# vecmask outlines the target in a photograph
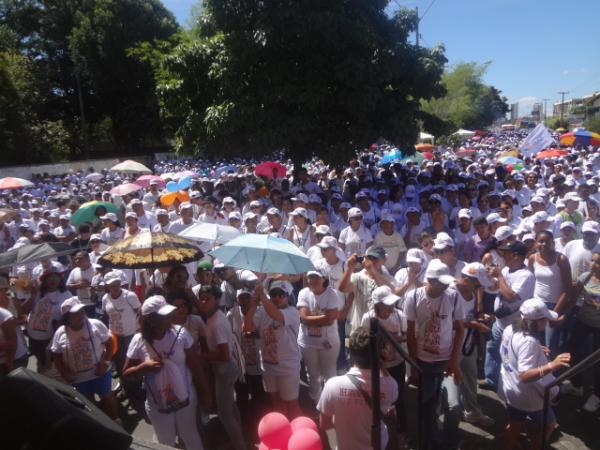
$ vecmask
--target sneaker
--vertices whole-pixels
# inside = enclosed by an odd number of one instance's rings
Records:
[[[591,394],[583,406],[583,409],[588,412],[593,413],[600,409],[600,398],[595,394]]]
[[[495,422],[492,418],[482,413],[463,413],[463,420],[468,423],[481,426],[482,427],[490,427],[494,426]]]
[[[570,383],[566,383],[561,385],[560,392],[562,394],[570,395],[578,397],[582,397],[584,392],[583,391],[583,387],[576,387],[572,384]]]
[[[479,381],[478,383],[478,387],[483,390],[492,391],[496,392],[497,391],[497,387],[487,380],[483,380],[485,381]]]

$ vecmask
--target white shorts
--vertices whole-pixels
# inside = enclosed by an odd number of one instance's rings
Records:
[[[265,392],[270,393],[279,393],[280,398],[285,401],[289,401],[298,399],[299,395],[300,373],[277,376],[266,372],[262,375]]]

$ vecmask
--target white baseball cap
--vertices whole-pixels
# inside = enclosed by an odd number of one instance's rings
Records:
[[[149,315],[155,313],[162,316],[166,316],[178,309],[174,306],[167,303],[164,297],[159,295],[155,295],[150,297],[144,301],[142,305],[141,312],[143,316]]]
[[[571,221],[564,221],[566,222],[562,222],[560,226],[560,230],[564,229],[565,228],[569,228],[576,229],[576,225]]]
[[[316,234],[323,235],[329,235],[331,234],[330,227],[326,225],[320,225],[316,227],[315,232]]]
[[[356,207],[352,207],[354,208],[350,208],[348,212],[348,218],[349,220],[356,217],[362,217],[363,215],[363,213],[361,209]]]
[[[454,241],[448,234],[444,232],[439,232],[434,240],[434,250],[443,250],[449,247],[454,247]]]
[[[75,313],[83,309],[85,305],[81,302],[77,296],[73,296],[65,300],[61,305],[61,314],[71,313]]]
[[[532,223],[537,224],[545,221],[549,221],[549,217],[547,213],[544,211],[537,211],[532,217]]]
[[[117,281],[121,284],[122,284],[123,280],[122,272],[119,270],[111,270],[105,274],[103,278],[106,285],[109,285]]]
[[[273,207],[272,207],[267,210],[266,214],[269,215],[276,216],[274,215],[280,216],[282,216],[281,215],[280,211],[277,208]]]
[[[109,213],[106,214],[100,217],[101,220],[109,220],[113,222],[117,222],[117,215],[114,213],[109,212]]]
[[[497,213],[490,213],[486,218],[488,224],[491,224],[502,221],[502,217]]]
[[[373,290],[371,297],[372,302],[375,304],[382,303],[389,306],[395,305],[399,301],[400,297],[394,294],[389,286],[380,286]]]
[[[445,285],[451,284],[455,279],[454,277],[449,274],[449,270],[448,266],[438,259],[434,259],[430,261],[425,274],[425,279],[437,279],[441,283]]]
[[[598,234],[600,234],[600,228],[598,222],[592,221],[585,221],[582,227],[582,232],[592,232]]]
[[[301,216],[305,218],[306,219],[308,219],[308,213],[306,209],[301,207],[297,208],[295,208],[290,214],[290,216]]]
[[[506,239],[507,239],[513,235],[513,228],[509,226],[501,226],[495,231],[494,236],[497,241],[502,241]]]
[[[520,307],[520,312],[523,319],[533,320],[537,320],[545,318],[555,322],[558,318],[558,314],[554,311],[549,310],[545,304],[541,299],[533,298],[525,301]]]
[[[462,274],[468,277],[476,278],[481,285],[485,287],[490,286],[491,282],[484,265],[478,262],[473,262],[465,265],[461,271]]]
[[[407,255],[406,259],[407,263],[417,263],[422,264],[422,259],[420,256],[420,251],[421,250],[414,248],[407,250]]]
[[[465,218],[472,219],[472,214],[471,210],[466,208],[463,208],[459,210],[458,214],[458,218]]]

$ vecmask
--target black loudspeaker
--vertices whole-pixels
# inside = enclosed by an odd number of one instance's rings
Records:
[[[127,450],[133,438],[101,411],[90,401],[70,386],[23,368],[17,368],[0,381],[0,447],[5,450]]]

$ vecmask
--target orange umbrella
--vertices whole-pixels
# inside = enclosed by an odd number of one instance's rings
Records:
[[[564,156],[568,154],[567,150],[552,148],[545,150],[538,153],[535,157],[535,159],[542,159],[554,157],[559,157]]]
[[[420,152],[431,152],[435,147],[434,145],[430,144],[418,144],[414,147]]]

